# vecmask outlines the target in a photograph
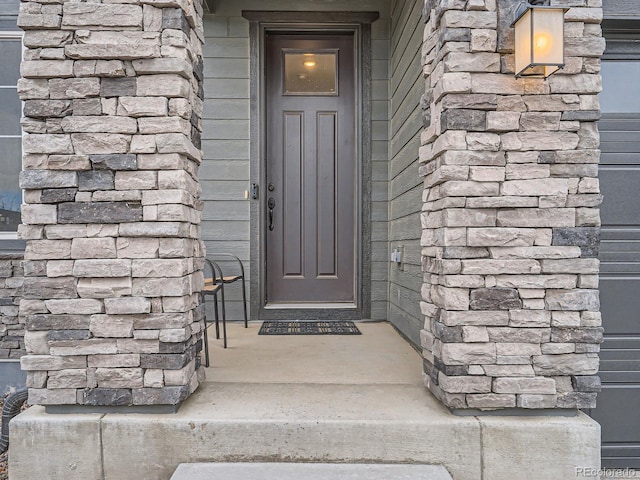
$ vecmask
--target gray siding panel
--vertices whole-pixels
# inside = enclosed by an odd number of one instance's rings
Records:
[[[388,120],[388,116],[389,108],[388,101],[384,100],[382,101],[378,100],[376,101],[372,101],[372,120]]]
[[[372,290],[371,319],[388,319],[388,298],[389,292],[388,273],[388,182],[389,100],[389,44],[390,20],[386,14],[372,25],[372,121],[372,187],[371,224],[372,246],[371,256],[372,274]]]
[[[246,180],[249,174],[249,160],[236,160],[231,162],[227,160],[208,160],[202,164],[199,170],[199,178],[202,180],[215,180],[221,178],[228,180]]]
[[[640,19],[640,12],[638,8],[638,0],[603,0],[603,12],[605,18],[629,18]]]
[[[384,80],[388,79],[389,71],[389,65],[387,60],[372,60],[372,80]]]
[[[389,321],[417,347],[420,343],[420,330],[424,322],[420,310],[422,278],[420,251],[421,226],[420,221],[422,182],[418,172],[418,153],[422,123],[420,99],[424,89],[420,56],[423,24],[421,14],[423,2],[416,0],[395,0],[392,5],[390,57],[390,136],[389,153],[390,157],[389,176],[389,248],[403,247],[404,257],[404,266],[390,265]]]
[[[205,101],[209,98],[214,98],[221,99],[226,98],[249,99],[249,79],[214,79],[204,78]],[[209,97],[208,92],[211,92],[214,96]]]
[[[394,325],[411,343],[416,349],[420,342],[419,333],[416,336],[415,332],[419,332],[423,327],[423,323],[415,317],[398,307],[395,303],[391,303],[389,309],[389,316],[394,318]]]
[[[0,254],[5,253],[14,253],[18,252],[19,253],[24,252],[26,247],[26,243],[24,240],[2,239],[0,242]]]
[[[0,16],[17,16],[19,12],[20,0],[0,0]]]
[[[238,241],[247,240],[249,233],[249,226],[247,221],[235,220],[231,221],[227,220],[225,221],[211,222],[211,228],[207,230],[208,235],[208,239],[213,240],[233,241],[238,240]]]
[[[204,109],[203,120],[211,119],[218,120],[234,120],[238,119],[245,120],[249,120],[249,103],[244,99],[222,99],[208,98],[204,105]]]
[[[211,120],[205,119],[203,122],[203,139],[208,140],[249,140],[249,120]]]
[[[372,80],[371,84],[372,94],[372,100],[381,99],[387,99],[388,95],[388,87],[389,83],[388,80]]]
[[[20,29],[17,25],[17,16],[19,12],[20,0],[0,0],[0,30],[5,31],[20,31]]]
[[[247,140],[242,141],[236,140],[208,140],[204,139],[202,148],[204,152],[205,161],[209,159],[222,160],[249,160],[249,141]]]
[[[409,65],[414,62],[415,54],[421,52],[423,33],[423,24],[421,20],[421,12],[423,7],[421,2],[406,1],[406,7],[402,13],[402,17],[398,19],[398,23],[402,28],[395,28],[391,40],[392,44],[391,71],[392,95],[397,89],[398,83],[406,77],[412,78],[413,76]]]
[[[394,153],[392,162],[390,165],[390,178],[394,178],[403,171],[415,162],[416,154],[420,146],[420,136],[418,135],[412,138],[399,152]]]
[[[236,220],[246,222],[249,220],[249,210],[247,202],[229,201],[216,201],[216,206],[219,208],[213,209],[208,209],[203,212],[203,221],[221,221]]]
[[[242,58],[209,58],[204,65],[204,75],[208,78],[249,78],[249,64],[248,59]]]
[[[400,230],[396,227],[390,240],[399,240],[413,238],[419,238],[421,235],[421,229],[420,222],[415,222],[416,207],[416,203],[421,204],[423,188],[421,184],[394,198],[389,210],[389,218],[391,222],[397,221],[399,219],[408,219],[408,224],[402,226],[408,230]],[[405,256],[411,254],[405,252]],[[420,258],[420,254],[415,257]]]
[[[320,2],[312,0],[216,0],[216,17],[241,17],[241,10],[306,11],[374,11],[385,10],[386,0],[348,0],[340,1],[338,6],[336,1]]]
[[[243,200],[243,203],[248,203],[244,198],[244,192],[247,187],[247,181],[223,180],[206,180],[201,181],[202,191],[201,199],[205,201],[212,201],[210,206],[205,205],[205,211],[208,208],[220,208],[217,204],[213,205],[214,201],[225,200]]]
[[[214,41],[208,41],[210,37],[207,37],[206,22],[205,24],[205,29],[206,47],[204,51],[204,57],[217,59],[226,58],[244,58],[248,59],[249,43],[249,38],[224,38],[218,37],[212,40]]]
[[[382,161],[386,163],[388,162],[388,141],[372,141],[372,150],[371,154],[372,156],[372,161]]]

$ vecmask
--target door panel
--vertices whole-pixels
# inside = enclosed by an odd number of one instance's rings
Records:
[[[640,196],[638,189],[640,182],[640,105],[637,100],[640,96],[638,84],[629,80],[629,70],[640,70],[640,62],[624,62],[602,61],[603,93],[601,97],[602,115],[599,125],[601,140],[600,184],[604,199],[601,210],[602,226],[600,253],[601,266],[600,285],[601,307],[605,337],[601,349],[600,374],[603,388],[597,399],[597,408],[591,411],[592,416],[602,425],[602,466],[612,468],[623,467],[640,468],[640,315]]]
[[[620,226],[633,226],[637,223],[640,210],[640,195],[634,194],[640,184],[640,164],[635,165],[631,164],[624,166],[601,163],[600,178],[602,186],[602,193],[607,197],[601,208],[601,212],[607,222],[607,227]],[[635,153],[635,162],[638,162],[639,153]],[[611,145],[603,145],[603,148],[611,148]],[[640,153],[640,141],[637,148]],[[608,132],[603,132],[605,137]]]
[[[295,35],[279,34],[266,37],[267,146],[266,173],[267,180],[266,285],[267,304],[342,303],[353,305],[355,301],[357,242],[356,180],[355,115],[355,59],[353,34],[335,35]]]
[[[286,277],[298,277],[303,275],[303,257],[304,253],[303,240],[303,191],[302,164],[303,158],[302,151],[304,143],[302,137],[304,116],[302,112],[283,112],[285,146],[282,185],[283,193],[282,197],[283,213],[282,221],[283,237],[283,252],[287,253],[282,255],[283,269],[282,274]],[[273,197],[278,198],[274,193]]]
[[[318,144],[317,155],[318,159],[317,170],[317,187],[318,197],[316,202],[317,212],[318,251],[317,262],[317,273],[319,277],[334,277],[338,274],[337,241],[336,235],[339,231],[337,223],[337,188],[336,179],[338,172],[336,145],[337,137],[337,112],[319,112],[317,116],[317,138],[323,140]]]

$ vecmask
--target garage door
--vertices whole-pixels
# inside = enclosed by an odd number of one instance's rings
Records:
[[[597,408],[590,413],[602,425],[603,467],[625,467],[640,468],[640,81],[640,60],[605,60],[602,65],[603,91],[600,97],[602,116],[599,126],[601,133],[601,147],[600,184],[604,199],[601,210],[602,222],[602,238],[600,250],[601,270],[601,307],[606,336],[601,351],[601,375],[603,389],[597,400]]]

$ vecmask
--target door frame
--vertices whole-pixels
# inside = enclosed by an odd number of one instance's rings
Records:
[[[275,319],[303,320],[308,319],[365,319],[370,317],[371,293],[371,138],[371,23],[380,16],[377,12],[242,11],[242,16],[250,22],[250,183],[258,186],[258,199],[250,199],[250,310],[252,320]],[[354,37],[356,63],[355,67],[356,103],[355,109],[356,129],[356,216],[358,223],[356,230],[356,259],[354,269],[355,306],[346,308],[326,306],[317,309],[312,305],[306,308],[266,308],[266,237],[265,233],[266,223],[266,145],[265,44],[266,32],[311,34],[316,33],[352,33]]]

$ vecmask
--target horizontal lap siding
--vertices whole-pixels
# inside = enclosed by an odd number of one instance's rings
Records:
[[[379,11],[382,17],[372,25],[372,190],[372,250],[371,254],[372,286],[371,318],[386,319],[388,307],[388,257],[387,253],[388,169],[389,62],[388,58],[389,34],[388,2],[384,0],[351,0],[323,5],[309,0],[287,1],[282,0],[264,1],[249,0],[237,1],[222,0],[216,3],[216,15],[205,15],[204,79],[205,99],[203,121],[203,140],[204,160],[199,172],[205,206],[203,214],[202,233],[208,252],[227,252],[236,254],[242,259],[249,277],[249,228],[250,222],[249,201],[244,199],[244,192],[249,188],[250,176],[249,23],[242,16],[242,10],[314,10]],[[237,292],[232,292],[238,287],[233,286],[228,289],[231,297],[229,319],[241,319],[241,302]]]
[[[372,24],[372,168],[372,183],[371,230],[372,241],[371,264],[372,273],[371,314],[372,319],[387,319],[388,303],[388,223],[388,117],[389,106],[388,95],[388,71],[389,19],[384,17]]]
[[[389,320],[417,347],[420,343],[419,333],[423,322],[420,308],[422,277],[420,246],[421,226],[420,219],[422,183],[418,173],[418,153],[422,123],[422,114],[419,100],[424,90],[421,63],[421,52],[423,25],[421,13],[423,2],[416,0],[397,0],[392,3],[390,55],[390,103],[389,188],[389,249],[403,246],[403,267],[392,264],[390,270]]]
[[[248,23],[243,18],[206,15],[204,19],[205,40],[204,57],[204,83],[205,99],[203,121],[203,142],[204,160],[199,172],[205,206],[203,213],[202,234],[209,254],[216,252],[227,252],[239,256],[245,265],[247,277],[250,277],[249,264],[249,201],[244,198],[244,191],[248,188],[249,170],[249,55]],[[242,307],[239,286],[231,285],[225,291],[227,302],[227,316],[231,319],[242,319]],[[223,265],[223,269],[230,269],[231,265]]]

